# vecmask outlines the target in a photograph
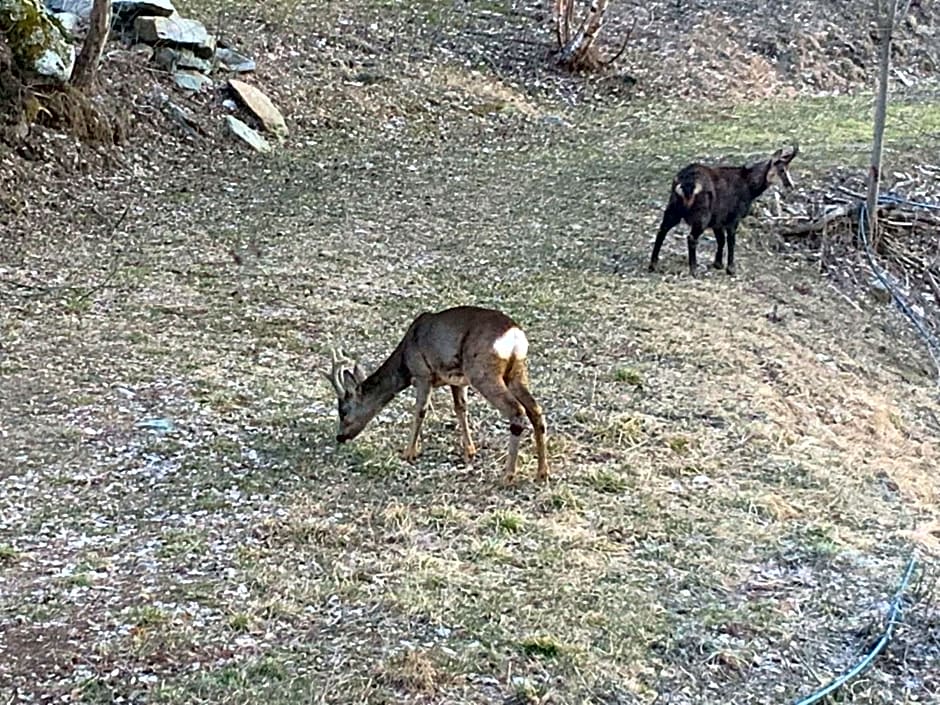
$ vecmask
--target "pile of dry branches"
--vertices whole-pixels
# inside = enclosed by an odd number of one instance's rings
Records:
[[[810,213],[784,215],[778,232],[784,243],[818,250],[821,268],[843,284],[863,288],[886,300],[894,300],[917,318],[931,334],[940,340],[940,208],[931,187],[940,176],[940,166],[925,165],[917,168],[917,174],[897,174],[898,180],[887,189],[879,204],[877,230],[863,239],[859,230],[859,221],[865,199],[863,179],[848,180],[829,189],[811,195]]]

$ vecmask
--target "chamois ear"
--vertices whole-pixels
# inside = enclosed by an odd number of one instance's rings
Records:
[[[354,362],[353,374],[356,380],[360,384],[365,381],[366,375],[357,362]]]

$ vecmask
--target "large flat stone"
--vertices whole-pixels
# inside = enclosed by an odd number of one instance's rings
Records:
[[[228,84],[238,99],[262,124],[267,131],[279,137],[285,137],[288,133],[286,123],[281,113],[264,93],[254,86],[236,79],[229,79]]]
[[[256,62],[251,58],[232,49],[220,47],[216,49],[215,56],[221,67],[226,70],[237,73],[250,72],[254,71],[256,67]]]
[[[210,61],[197,57],[190,49],[176,49],[165,46],[156,49],[153,55],[153,62],[162,69],[168,72],[172,72],[178,69],[193,70],[208,74],[212,71],[212,65]]]
[[[263,136],[240,120],[232,116],[226,116],[225,119],[227,127],[230,133],[243,141],[257,151],[263,153],[271,151],[271,146]]]
[[[181,70],[174,73],[174,81],[177,86],[185,90],[190,91],[197,92],[206,87],[211,87],[213,83],[212,79],[197,71]]]
[[[212,58],[214,54],[216,41],[214,36],[209,34],[205,26],[199,21],[178,17],[150,17],[140,16],[135,19],[134,28],[140,40],[150,44],[167,45],[191,50],[196,56],[206,59]]]

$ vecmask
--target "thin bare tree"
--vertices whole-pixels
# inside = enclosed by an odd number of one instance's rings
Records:
[[[98,68],[109,34],[112,15],[112,0],[94,0],[89,20],[90,26],[80,53],[76,61],[70,81],[72,85],[84,89],[94,86],[97,81]]]
[[[595,70],[603,66],[613,64],[622,54],[636,24],[636,20],[628,32],[620,49],[611,59],[602,60],[596,46],[596,41],[604,22],[604,17],[609,5],[609,0],[591,0],[586,13],[579,25],[575,28],[575,0],[553,0],[553,19],[555,26],[558,47],[555,59],[559,65],[574,71]]]
[[[874,0],[874,12],[878,30],[879,48],[879,69],[873,131],[873,142],[869,172],[867,199],[867,227],[873,248],[877,251],[878,240],[877,199],[880,183],[884,132],[885,128],[892,38],[899,0]]]

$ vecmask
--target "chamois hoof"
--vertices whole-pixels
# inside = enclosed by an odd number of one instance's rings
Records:
[[[657,263],[655,262],[651,262],[648,266],[648,272],[653,273],[657,272]]]
[[[730,266],[726,268],[726,272],[729,276],[733,276],[736,274],[736,270],[734,266]]]
[[[723,267],[723,263],[719,260],[715,260],[713,263],[713,268],[717,270],[721,270]]]

